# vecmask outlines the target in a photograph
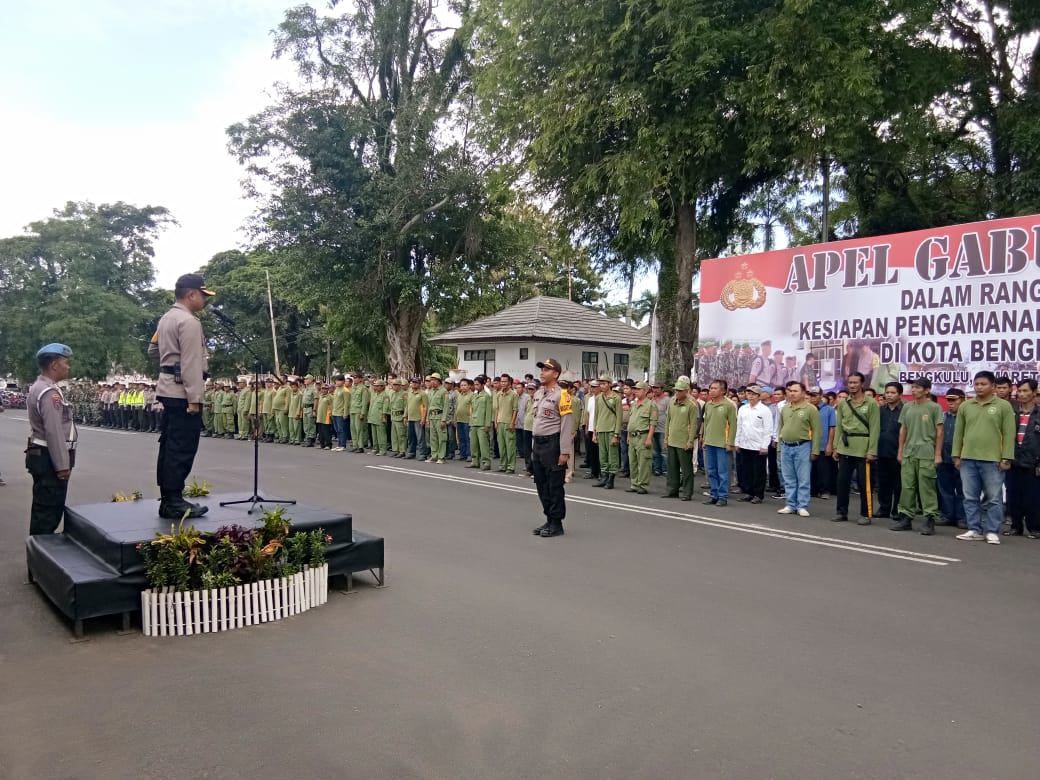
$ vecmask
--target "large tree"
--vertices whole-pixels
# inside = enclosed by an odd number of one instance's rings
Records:
[[[592,4],[578,0],[491,0],[483,6],[481,56],[487,65],[479,82],[496,130],[509,146],[520,149],[535,183],[576,229],[585,229],[587,239],[622,258],[653,256],[660,260],[658,280],[663,370],[683,374],[692,364],[695,330],[693,279],[701,259],[724,249],[742,198],[783,171],[791,154],[790,125],[755,112],[749,89],[749,74],[761,60],[763,23],[776,14],[783,3],[751,0],[606,0]]]
[[[174,222],[167,209],[159,207],[137,207],[123,203],[97,205],[71,202],[49,218],[31,223],[24,234],[0,240],[0,368],[26,380],[35,374],[34,355],[39,346],[51,340],[66,343],[74,350],[73,375],[93,379],[104,378],[112,369],[141,370],[146,367],[146,344],[166,299],[153,290],[153,242],[163,228]]]
[[[286,273],[302,308],[328,307],[331,327],[362,348],[372,362],[384,351],[388,369],[414,374],[420,360],[422,327],[442,274],[455,275],[459,264],[468,262],[478,246],[485,200],[482,175],[486,165],[469,145],[465,127],[467,102],[459,99],[466,82],[467,27],[453,22],[467,15],[462,4],[451,2],[440,17],[435,0],[357,0],[342,14],[335,2],[327,15],[305,5],[289,10],[277,31],[276,54],[291,57],[307,87],[280,87],[276,105],[229,130],[231,148],[260,187],[253,190],[260,203],[256,224],[258,240],[286,261]]]

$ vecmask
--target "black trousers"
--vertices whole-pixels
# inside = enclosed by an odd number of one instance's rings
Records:
[[[876,511],[894,517],[897,512],[901,490],[901,466],[897,458],[879,457],[872,465],[872,470],[877,469],[877,490],[878,498]]]
[[[332,448],[332,427],[330,424],[320,423],[316,423],[317,437],[321,448]]]
[[[838,464],[837,493],[837,514],[848,516],[852,473],[856,473],[857,486],[860,493],[860,516],[868,517],[866,474],[866,458],[841,455]]]
[[[1007,497],[1005,512],[1010,516],[1012,529],[1019,532],[1026,530],[1032,533],[1040,532],[1040,481],[1032,467],[1021,467],[1016,465],[1004,474]]]
[[[743,492],[751,497],[764,498],[766,479],[766,467],[767,455],[756,450],[744,449],[737,450],[736,464],[738,484]]]
[[[59,480],[47,449],[40,447],[29,447],[26,452],[26,467],[33,479],[33,496],[30,515],[29,535],[51,534],[55,532],[62,521],[68,488],[68,480]]]
[[[817,460],[812,462],[811,483],[813,497],[825,493],[832,495],[836,494],[836,484],[837,466],[832,457],[821,453]]]
[[[159,398],[165,408],[160,431],[157,465],[157,483],[161,491],[181,492],[192,469],[199,443],[202,426],[202,414],[187,414],[187,399]]]
[[[772,492],[778,492],[782,489],[778,465],[778,454],[776,444],[771,442],[768,447],[767,458],[768,482],[769,487]]]
[[[566,513],[564,485],[567,467],[559,465],[560,451],[560,437],[558,433],[550,436],[532,436],[532,460],[534,480],[546,519],[551,526],[561,526]]]
[[[591,432],[583,431],[582,434],[585,440],[587,453],[586,458],[589,465],[590,474],[594,477],[601,477],[601,468],[599,458],[599,452],[598,445],[592,442]]]

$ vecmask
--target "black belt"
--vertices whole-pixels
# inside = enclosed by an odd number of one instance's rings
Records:
[[[843,431],[843,435],[850,437],[869,437],[869,433],[863,433]]]
[[[629,435],[632,436],[643,436],[649,433],[649,429],[644,431],[629,431]]]
[[[559,432],[552,434],[544,436],[538,435],[533,436],[533,440],[540,443],[544,443],[549,442],[560,437]]]
[[[174,366],[160,366],[159,369],[160,373],[172,375],[176,375],[178,372],[178,367]]]
[[[789,442],[780,440],[783,446],[791,447],[795,447],[810,443],[811,440],[801,440],[797,442]]]

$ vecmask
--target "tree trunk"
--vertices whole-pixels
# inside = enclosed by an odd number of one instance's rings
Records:
[[[631,325],[633,318],[633,304],[635,280],[635,276],[637,272],[637,263],[633,260],[628,269],[628,293],[625,320],[626,325]]]
[[[696,217],[694,204],[683,204],[676,213],[675,245],[670,255],[662,256],[658,279],[659,295],[657,311],[659,328],[658,335],[660,346],[659,369],[670,380],[680,375],[689,375],[693,365],[694,344],[696,340],[697,318],[693,306],[692,282],[697,267],[696,252]]]
[[[419,301],[406,301],[394,300],[388,305],[386,330],[387,346],[387,360],[389,371],[396,375],[410,377],[419,373],[420,353],[420,339],[425,312],[425,308]]]
[[[694,345],[697,337],[697,324],[693,307],[692,283],[698,264],[696,255],[697,247],[696,213],[694,204],[682,204],[677,213],[676,230],[676,250],[675,261],[677,282],[675,301],[677,324],[677,355],[684,375],[689,375],[693,366]]]

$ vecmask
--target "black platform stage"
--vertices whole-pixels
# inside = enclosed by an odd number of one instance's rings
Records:
[[[28,537],[27,558],[29,577],[65,615],[74,621],[77,636],[82,636],[82,619],[123,613],[126,628],[131,613],[140,610],[140,592],[147,588],[141,556],[136,548],[139,543],[153,540],[158,532],[169,532],[171,522],[157,516],[158,501],[141,500],[134,502],[108,503],[66,507],[63,533]],[[325,508],[297,503],[286,510],[293,529],[301,531],[323,528],[332,538],[327,553],[330,577],[342,575],[348,577],[348,589],[352,573],[370,570],[382,586],[384,578],[384,539],[352,529],[352,515]],[[221,507],[219,502],[232,500],[238,496],[216,495],[192,500],[210,507],[206,516],[188,522],[204,533],[213,533],[220,526],[234,524],[256,527],[262,525],[259,513],[247,514],[248,505]]]

